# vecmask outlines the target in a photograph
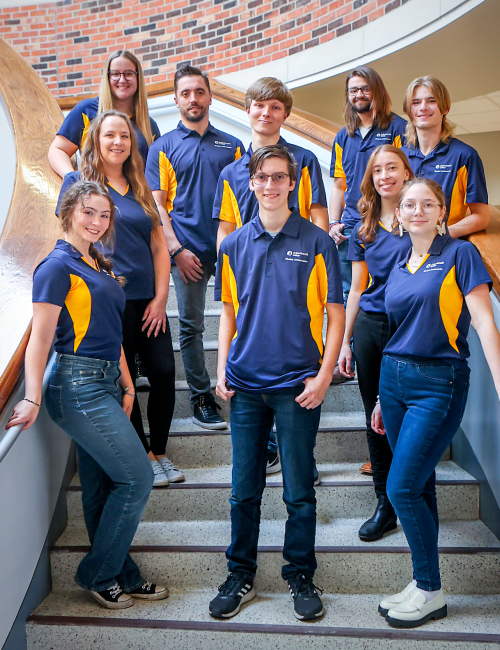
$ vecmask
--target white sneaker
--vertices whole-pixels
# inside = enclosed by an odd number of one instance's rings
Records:
[[[380,603],[378,609],[379,613],[385,617],[390,609],[404,601],[411,588],[415,586],[413,581],[406,586],[404,590],[394,595],[385,597]]]
[[[163,469],[159,462],[155,460],[150,460],[154,473],[154,482],[153,487],[160,487],[164,486],[165,487],[169,485],[169,479],[165,474]]]
[[[159,461],[158,461],[164,473],[168,479],[169,483],[180,482],[185,481],[185,476],[166,456],[162,456]]]
[[[385,619],[391,627],[400,628],[412,628],[417,627],[430,620],[438,620],[447,616],[447,608],[445,596],[442,590],[431,600],[428,603],[424,594],[417,587],[412,586],[404,601],[390,609]]]

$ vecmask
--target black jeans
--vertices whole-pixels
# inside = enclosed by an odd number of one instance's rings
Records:
[[[353,344],[357,367],[357,375],[365,412],[367,437],[374,484],[377,497],[386,494],[386,483],[392,460],[392,452],[386,436],[374,432],[371,427],[371,415],[376,403],[379,390],[380,371],[384,348],[387,342],[389,332],[387,315],[383,313],[368,313],[360,309],[353,330]]]
[[[165,334],[161,329],[157,337],[152,334],[149,338],[145,332],[141,331],[143,323],[142,319],[146,308],[151,300],[127,300],[122,321],[123,333],[123,346],[126,359],[134,384],[136,379],[136,365],[135,361],[136,353],[140,356],[145,372],[150,384],[150,390],[147,409],[147,415],[150,432],[150,446],[145,436],[138,399],[135,400],[131,417],[131,421],[139,436],[146,452],[152,451],[157,456],[165,454],[167,442],[175,404],[175,366],[171,335],[168,320]]]

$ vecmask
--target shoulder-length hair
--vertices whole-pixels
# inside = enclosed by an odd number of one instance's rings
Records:
[[[412,122],[411,113],[411,109],[414,93],[417,88],[421,86],[425,86],[429,89],[436,101],[439,109],[442,115],[442,124],[440,140],[444,143],[449,142],[453,137],[455,126],[449,122],[446,115],[449,111],[451,106],[451,101],[449,93],[445,85],[439,79],[429,76],[415,78],[409,85],[406,91],[403,103],[403,110],[408,115],[409,119],[406,126],[405,136],[407,145],[410,145],[415,148],[418,140],[416,129]]]
[[[367,66],[361,66],[347,74],[345,85],[345,94],[344,117],[348,134],[351,138],[362,123],[360,119],[349,100],[348,87],[350,79],[357,76],[362,77],[370,88],[372,96],[372,108],[374,119],[381,129],[386,129],[392,120],[390,97],[380,76],[375,70]]]
[[[398,205],[401,205],[408,190],[415,185],[424,185],[430,189],[437,199],[439,206],[446,208],[446,201],[442,187],[435,181],[426,177],[418,176],[414,176],[414,177],[405,182],[398,198]],[[446,218],[446,211],[443,220],[444,222]]]
[[[400,148],[388,144],[384,144],[377,147],[370,156],[360,188],[362,195],[358,203],[358,210],[361,216],[361,225],[358,231],[358,238],[365,242],[372,242],[375,238],[378,228],[378,224],[381,212],[381,196],[376,190],[373,181],[373,172],[375,157],[380,153],[385,152],[392,153],[400,158],[406,170],[409,174],[409,179],[413,179],[414,175],[404,151],[403,153]]]
[[[131,186],[135,198],[152,220],[155,227],[160,225],[160,217],[151,191],[145,179],[143,160],[138,148],[137,138],[131,122],[128,116],[116,110],[109,110],[97,115],[91,123],[89,130],[81,155],[80,179],[96,182],[106,186],[106,179],[99,141],[99,137],[102,125],[105,119],[112,116],[122,118],[126,123],[130,134],[131,146],[131,151],[129,156],[123,164],[122,172]]]
[[[109,56],[103,68],[99,93],[99,100],[98,113],[114,109],[114,102],[109,79],[109,75],[110,65],[113,60],[120,57],[128,59],[134,66],[137,73],[137,90],[134,96],[133,113],[133,118],[137,126],[144,136],[149,146],[153,143],[153,137],[147,103],[147,96],[143,71],[139,60],[134,54],[127,50],[118,50]]]

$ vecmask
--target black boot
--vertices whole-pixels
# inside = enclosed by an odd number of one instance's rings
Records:
[[[363,524],[359,530],[359,536],[362,541],[375,541],[381,539],[386,532],[393,530],[397,527],[397,518],[393,508],[386,495],[381,495],[378,499],[378,503],[374,515],[367,521]]]

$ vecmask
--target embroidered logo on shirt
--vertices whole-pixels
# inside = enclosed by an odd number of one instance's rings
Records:
[[[214,142],[214,143],[216,147],[228,148],[232,148],[232,146],[231,142],[217,141]]]
[[[376,136],[377,139],[391,139],[392,135],[390,132],[388,133],[377,133]]]
[[[436,173],[447,173],[451,172],[452,165],[450,164],[437,164],[435,170]]]
[[[427,264],[424,270],[424,274],[425,272],[436,271],[441,271],[445,270],[441,267],[442,268],[435,268],[440,265],[444,265],[444,262],[440,261],[442,262],[431,263]]]
[[[287,251],[287,257],[285,257],[285,261],[294,261],[306,263],[309,261],[306,259],[302,259],[302,257],[308,257],[310,253],[303,252],[291,251]]]

